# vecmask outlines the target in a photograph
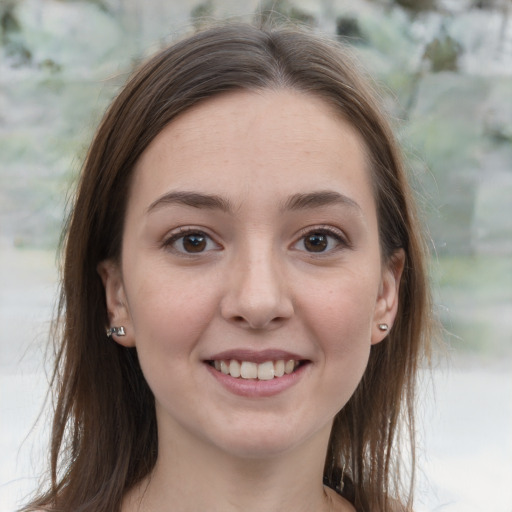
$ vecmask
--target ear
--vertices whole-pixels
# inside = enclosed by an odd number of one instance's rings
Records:
[[[377,298],[373,321],[372,330],[371,343],[374,344],[378,343],[386,337],[391,329],[397,313],[399,298],[399,291],[400,281],[405,263],[405,252],[401,249],[395,252],[383,268],[379,294]],[[379,327],[384,324],[389,328],[384,330]]]
[[[98,264],[97,271],[101,278],[105,289],[107,310],[109,321],[109,327],[124,327],[126,334],[123,336],[113,334],[112,337],[116,342],[126,347],[131,347],[135,346],[134,332],[128,305],[126,298],[120,265],[116,262],[112,260],[104,260]]]

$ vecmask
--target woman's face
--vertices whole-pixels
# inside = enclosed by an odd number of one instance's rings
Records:
[[[318,435],[326,440],[334,415],[346,404],[364,373],[371,345],[386,337],[377,324],[394,322],[401,264],[386,265],[381,262],[375,204],[362,141],[353,128],[334,114],[325,102],[313,96],[284,90],[231,93],[211,99],[181,115],[160,133],[142,155],[135,168],[124,225],[121,266],[107,260],[99,268],[105,284],[111,325],[124,325],[128,335],[115,341],[137,348],[141,367],[155,398],[160,438],[186,436],[239,457],[261,457],[285,452]]]

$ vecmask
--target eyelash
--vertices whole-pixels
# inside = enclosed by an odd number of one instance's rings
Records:
[[[317,227],[308,227],[301,230],[299,238],[293,245],[294,247],[301,242],[304,243],[304,242],[308,236],[317,235],[324,235],[334,239],[336,243],[336,247],[323,251],[306,251],[308,254],[321,257],[338,250],[352,248],[352,245],[345,235],[341,230],[328,226],[319,226]]]
[[[351,248],[351,244],[347,239],[343,232],[330,226],[321,226],[317,227],[310,227],[302,229],[298,240],[292,244],[293,249],[301,242],[304,244],[308,236],[323,235],[335,240],[336,246],[332,248],[327,248],[327,250],[311,251],[304,249],[309,255],[321,257],[334,251],[342,249]],[[210,251],[201,250],[196,252],[193,251],[179,250],[173,245],[180,240],[184,240],[188,235],[194,235],[206,238],[206,244],[211,243],[215,244],[218,249],[222,247],[214,241],[211,236],[200,229],[188,228],[179,228],[177,232],[173,233],[165,239],[162,245],[163,247],[179,254],[191,257],[195,255],[203,254]]]
[[[215,244],[218,249],[221,246],[215,242],[212,237],[200,229],[188,228],[179,228],[176,232],[172,234],[164,240],[162,246],[167,249],[178,254],[191,257],[195,255],[204,254],[204,252],[210,252],[208,251],[199,251],[196,253],[183,250],[179,250],[173,245],[180,240],[184,240],[186,236],[194,235],[205,238],[207,244],[211,243]]]

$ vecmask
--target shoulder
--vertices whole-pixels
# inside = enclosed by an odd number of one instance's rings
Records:
[[[347,500],[341,496],[333,490],[325,486],[325,491],[327,495],[330,500],[331,508],[332,512],[357,512],[353,505]]]
[[[356,508],[346,499],[341,496],[333,490],[325,486],[326,493],[330,500],[332,512],[357,512]],[[394,500],[390,504],[389,512],[413,512],[412,510],[406,507],[398,501]]]
[[[403,504],[397,500],[393,500],[390,504],[390,512],[414,512],[412,509],[407,507]]]

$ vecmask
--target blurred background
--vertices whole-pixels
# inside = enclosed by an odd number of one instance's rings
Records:
[[[57,290],[56,252],[67,201],[93,132],[110,100],[140,60],[210,18],[291,18],[329,33],[350,45],[375,80],[399,136],[430,234],[433,259],[431,270],[437,310],[445,328],[446,349],[438,353],[433,378],[425,372],[425,392],[421,400],[420,469],[416,512],[512,512],[512,0],[243,0],[87,0],[0,0],[0,454],[0,512],[13,511],[25,495],[37,486],[38,475],[45,460],[44,444],[49,428],[46,414],[39,415],[44,402],[47,382],[43,364],[48,329]]]

